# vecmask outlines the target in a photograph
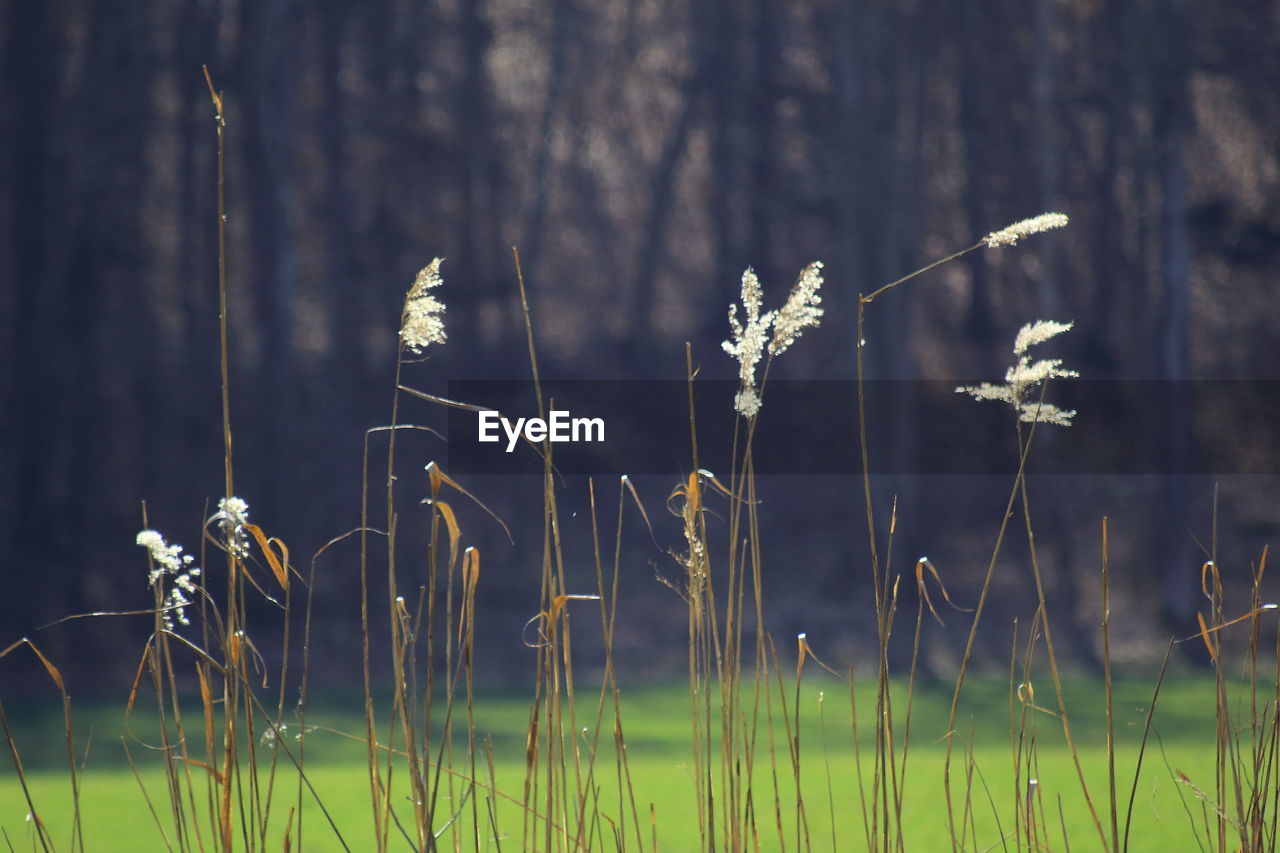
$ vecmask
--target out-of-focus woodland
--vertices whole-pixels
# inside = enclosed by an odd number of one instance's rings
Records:
[[[449,343],[405,371],[406,384],[442,393],[447,378],[526,377],[528,356],[511,249],[520,251],[543,373],[564,378],[683,378],[687,340],[705,376],[732,378],[736,366],[718,349],[743,268],[754,265],[775,304],[806,262],[825,260],[824,323],[774,367],[778,377],[850,378],[857,296],[1025,216],[1060,209],[1072,225],[1011,249],[981,251],[876,301],[868,332],[869,375],[882,379],[1000,378],[1016,328],[1038,316],[1077,323],[1055,347],[1085,378],[1169,379],[1162,442],[1175,462],[1190,418],[1183,379],[1280,378],[1276,273],[1280,259],[1280,13],[1274,2],[989,0],[955,3],[806,0],[477,0],[473,2],[242,0],[6,0],[0,4],[0,348],[0,524],[0,645],[29,633],[66,668],[132,668],[147,617],[92,619],[37,631],[65,614],[148,607],[145,555],[132,542],[144,521],[199,554],[200,525],[221,491],[214,116],[201,64],[225,92],[233,417],[238,489],[265,530],[286,540],[303,570],[323,542],[358,525],[363,430],[388,421],[401,299],[419,267],[443,255]],[[1111,516],[1116,605],[1128,608],[1112,642],[1142,655],[1194,623],[1203,547],[1211,548],[1212,477],[1056,480],[1039,515],[1055,602],[1073,623],[1079,660],[1090,661],[1096,615],[1099,517]],[[853,484],[789,484],[790,496],[763,510],[774,631],[808,630],[836,660],[853,659],[870,617],[861,499]],[[540,483],[496,486],[482,479],[467,485],[514,526],[516,547],[482,513],[466,511],[463,526],[485,553],[481,642],[508,650],[481,678],[524,666],[518,626],[535,612],[542,531]],[[926,551],[962,601],[981,578],[1009,482],[979,483],[965,500],[922,479],[878,479],[882,519],[896,493],[902,566]],[[661,510],[669,482],[647,484],[658,547],[635,518],[629,521],[618,646],[622,659],[654,663],[682,634],[683,606],[653,575],[670,573],[680,530]],[[1218,500],[1219,563],[1242,578],[1277,525],[1274,479],[1223,480]],[[340,663],[358,616],[355,547],[338,544],[317,565],[318,645]],[[423,463],[445,455],[437,439],[412,437],[400,446],[404,528],[422,521]],[[1032,612],[1019,559],[1012,545],[992,605],[1002,617]],[[595,588],[583,483],[564,502],[583,583]],[[911,411],[893,434],[873,437],[874,454],[911,454]],[[599,488],[608,539],[618,496],[612,479]],[[1007,661],[1008,637],[993,632],[986,651]],[[1010,453],[1013,431],[991,439],[992,453]]]

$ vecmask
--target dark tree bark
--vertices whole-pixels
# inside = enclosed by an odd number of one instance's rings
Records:
[[[1189,330],[1191,253],[1187,224],[1187,182],[1183,156],[1192,120],[1188,79],[1188,9],[1184,0],[1167,0],[1162,4],[1159,34],[1163,43],[1154,84],[1157,99],[1155,117],[1159,148],[1157,153],[1162,202],[1160,211],[1161,291],[1160,373],[1165,392],[1165,431],[1162,441],[1167,470],[1162,501],[1164,513],[1163,554],[1166,573],[1166,608],[1175,629],[1186,632],[1193,627],[1198,580],[1190,533],[1189,463],[1190,459]]]
[[[5,536],[12,545],[12,565],[27,566],[61,557],[57,526],[64,497],[58,494],[59,481],[50,475],[58,443],[56,431],[62,419],[59,363],[64,357],[61,339],[49,340],[49,331],[59,326],[55,309],[60,297],[51,276],[51,211],[59,199],[51,147],[58,80],[53,22],[58,10],[53,3],[9,3],[5,20],[4,79],[12,83],[2,88],[6,118],[5,137],[9,142],[6,163],[8,246],[6,272],[18,284],[6,325],[6,363],[23,367],[11,375],[7,410],[24,414],[6,425],[13,431],[6,437],[8,464],[4,465],[5,508],[12,523]],[[12,631],[25,632],[34,628],[29,616],[44,599],[37,574],[17,571],[12,577],[16,589],[5,600],[3,621]]]
[[[223,79],[218,40],[220,16],[209,0],[186,0],[180,13],[175,56],[178,60],[174,72],[178,94],[178,215],[180,219],[177,273],[184,327],[178,341],[179,351],[172,360],[177,369],[168,390],[178,403],[179,421],[170,427],[187,435],[194,433],[217,434],[213,407],[202,400],[194,400],[180,390],[196,377],[215,377],[218,363],[213,356],[217,320],[216,297],[216,260],[212,237],[216,232],[216,204],[212,190],[214,186],[210,165],[213,161],[214,112],[200,66],[208,66],[216,83]],[[156,454],[163,464],[174,465],[177,460]]]
[[[743,66],[741,59],[741,25],[732,3],[721,0],[704,0],[701,5],[704,18],[697,26],[707,34],[700,36],[702,64],[698,72],[702,81],[693,103],[705,98],[705,126],[710,137],[711,177],[708,204],[712,233],[714,258],[713,275],[722,293],[729,296],[726,305],[739,298],[741,272],[751,265],[766,283],[770,281],[769,259],[753,246],[749,258],[744,256],[740,246],[740,200],[745,196],[741,182],[741,146],[735,140],[745,125]],[[716,329],[723,318],[716,317]]]
[[[782,64],[781,47],[785,42],[784,21],[771,0],[757,0],[753,36],[755,78],[748,117],[750,121],[751,163],[746,208],[748,215],[746,242],[766,274],[771,278],[779,272],[773,260],[773,227],[775,210],[786,205],[781,186],[775,177],[777,166],[777,134],[778,70]],[[732,271],[721,268],[720,276]]]
[[[650,358],[652,351],[651,328],[657,273],[661,263],[674,195],[677,171],[685,154],[691,132],[698,116],[699,103],[708,86],[709,76],[721,51],[716,14],[706,12],[713,4],[708,0],[695,6],[694,69],[682,85],[682,105],[655,168],[650,198],[642,232],[645,236],[637,262],[631,301],[631,325],[627,341],[627,359],[631,365],[640,365]]]
[[[485,60],[492,38],[492,30],[483,13],[484,4],[478,1],[463,4],[460,38],[463,55],[463,66],[456,107],[458,119],[458,144],[462,159],[461,166],[462,205],[459,242],[459,267],[470,271],[478,281],[488,283],[496,280],[494,263],[489,260],[499,254],[491,249],[498,233],[493,206],[493,177],[495,166],[492,148],[495,131],[490,103],[489,84]],[[505,267],[506,254],[501,256]]]
[[[836,142],[839,175],[836,196],[836,217],[838,266],[849,280],[854,282],[853,291],[846,299],[856,306],[856,293],[870,293],[878,285],[864,278],[864,252],[860,237],[862,221],[862,205],[860,201],[864,192],[860,167],[866,155],[865,137],[862,128],[862,114],[865,109],[869,73],[866,67],[860,25],[852,4],[841,4],[833,29],[834,83]]]
[[[977,236],[988,232],[992,227],[986,208],[988,182],[983,148],[996,143],[988,131],[986,113],[990,100],[990,91],[985,86],[983,71],[988,65],[983,54],[990,49],[987,28],[990,18],[982,8],[983,2],[964,3],[960,23],[962,35],[958,87],[963,180],[962,205],[970,234]],[[969,256],[971,287],[966,332],[978,352],[989,353],[996,338],[996,325],[993,315],[990,279],[985,251],[980,250]],[[995,362],[984,359],[984,366],[995,367]]]
[[[549,179],[552,161],[552,136],[566,86],[566,69],[572,34],[571,22],[575,14],[570,0],[554,0],[551,15],[552,21],[550,38],[548,42],[549,64],[548,78],[537,139],[538,149],[533,169],[533,195],[531,208],[523,232],[522,260],[528,272],[536,274],[544,240],[545,223],[550,192]]]
[[[298,249],[293,228],[297,202],[295,153],[298,19],[292,0],[265,0],[242,6],[241,68],[244,75],[240,97],[244,107],[243,133],[247,180],[244,189],[247,202],[254,275],[250,280],[262,362],[253,379],[261,407],[253,421],[262,441],[257,458],[243,456],[242,470],[251,474],[263,518],[278,517],[288,503],[278,478],[262,474],[271,467],[294,468],[298,462],[297,444],[289,438],[296,426],[297,402],[293,334],[298,295]]]
[[[1057,210],[1059,202],[1060,168],[1057,144],[1060,135],[1057,131],[1054,96],[1058,72],[1052,36],[1057,29],[1054,0],[1036,0],[1034,15],[1034,35],[1032,59],[1031,94],[1033,109],[1035,160],[1037,179],[1037,199],[1033,209],[1037,212]],[[1056,318],[1060,311],[1061,299],[1057,291],[1057,254],[1058,240],[1050,240],[1037,247],[1039,267],[1036,283],[1037,317]]]
[[[1113,336],[1117,319],[1133,309],[1118,283],[1128,278],[1129,265],[1123,238],[1125,223],[1120,203],[1118,181],[1120,172],[1122,138],[1133,133],[1131,117],[1134,95],[1131,82],[1132,12],[1128,0],[1119,0],[1098,11],[1096,27],[1101,47],[1095,60],[1103,71],[1100,88],[1102,128],[1101,151],[1094,181],[1096,205],[1092,213],[1093,300],[1087,319],[1080,330],[1084,337],[1084,353],[1093,374],[1100,378],[1111,378],[1116,363]]]

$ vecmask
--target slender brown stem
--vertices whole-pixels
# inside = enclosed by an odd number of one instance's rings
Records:
[[[896,287],[921,275],[957,259],[985,245],[985,238],[973,245],[934,262],[907,275],[897,280],[884,285],[865,297],[860,297],[860,301],[864,304],[868,304],[884,293]]]

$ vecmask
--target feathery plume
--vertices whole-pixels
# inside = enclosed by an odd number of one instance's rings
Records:
[[[819,291],[823,282],[821,262],[814,262],[804,268],[781,309],[761,313],[763,299],[761,285],[753,268],[747,268],[743,275],[741,288],[743,320],[739,321],[737,304],[730,304],[728,315],[732,338],[722,343],[723,349],[738,361],[741,389],[735,397],[735,410],[745,417],[754,417],[760,409],[762,402],[755,380],[755,369],[766,350],[771,358],[787,350],[806,328],[818,326],[823,313]]]
[[[1014,351],[1015,355],[1022,355],[1029,348],[1067,331],[1072,327],[1072,323],[1065,324],[1052,321],[1039,320],[1033,323],[1025,325],[1019,330],[1015,340]]]
[[[805,328],[818,326],[825,309],[820,308],[821,298],[818,292],[823,282],[822,272],[823,265],[821,261],[811,263],[803,269],[782,308],[778,311],[774,322],[772,339],[767,348],[771,356],[779,355],[791,346]]]
[[[1021,239],[1035,234],[1054,229],[1064,227],[1068,224],[1068,218],[1065,214],[1051,212],[1020,221],[987,235],[983,242],[989,247],[995,247],[1014,246]]]
[[[234,497],[220,499],[217,513],[211,517],[208,523],[218,523],[222,537],[222,542],[235,557],[245,558],[248,554],[249,548],[248,535],[244,528],[248,521],[248,503],[242,499]]]
[[[755,369],[764,352],[769,331],[776,313],[772,311],[761,314],[762,300],[762,291],[760,283],[753,269],[749,267],[743,273],[741,285],[742,309],[745,322],[739,322],[737,305],[730,304],[728,315],[732,339],[722,342],[723,349],[738,361],[740,380],[743,390],[735,401],[735,406],[740,413],[750,417],[759,409],[759,399],[755,392]]]
[[[201,569],[193,565],[194,559],[191,555],[183,553],[182,545],[169,545],[161,534],[154,530],[148,529],[139,532],[136,537],[136,544],[147,549],[153,564],[148,577],[148,586],[163,585],[163,580],[167,575],[174,580],[166,595],[162,606],[165,629],[174,631],[175,622],[185,626],[191,624],[185,613],[185,607],[192,603],[188,596],[196,593],[194,578],[200,575]]]
[[[446,336],[442,316],[446,306],[431,294],[430,290],[443,284],[439,269],[444,258],[435,258],[430,264],[419,272],[407,295],[401,323],[400,336],[402,345],[415,354],[420,354],[429,344],[445,344]]]
[[[1047,402],[1041,402],[1033,392],[1044,382],[1051,379],[1079,377],[1077,372],[1063,368],[1061,359],[1046,359],[1033,361],[1025,354],[1028,349],[1071,329],[1074,323],[1059,323],[1051,321],[1038,321],[1021,327],[1015,339],[1014,354],[1018,356],[1018,361],[1007,370],[1004,384],[998,385],[984,382],[976,386],[958,386],[955,392],[967,394],[978,400],[990,400],[1003,402],[1012,406],[1022,422],[1037,422],[1069,427],[1077,411],[1061,409]]]
[[[744,388],[735,395],[734,404],[736,410],[745,417],[750,418],[757,415],[762,405],[762,400],[757,390],[753,388]]]

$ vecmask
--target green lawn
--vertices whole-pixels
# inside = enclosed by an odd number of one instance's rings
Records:
[[[1213,791],[1213,683],[1187,678],[1166,683],[1155,721],[1161,742],[1151,739],[1133,808],[1130,851],[1195,850],[1188,807],[1199,821],[1202,805],[1190,787],[1176,782],[1169,768],[1181,769],[1205,791]],[[681,851],[697,849],[697,806],[693,794],[688,692],[677,685],[624,691],[623,720],[633,787],[646,847],[650,842],[649,809],[653,805],[659,849]],[[866,848],[845,686],[816,678],[807,680],[801,695],[801,786],[808,833],[813,850]],[[165,843],[120,747],[122,724],[118,710],[96,704],[78,712],[80,749],[91,725],[92,746],[80,798],[86,848],[105,851],[165,850]],[[1014,790],[1009,734],[1008,685],[976,681],[966,690],[952,771],[956,796],[963,799],[966,750],[971,739],[975,767],[972,810],[978,850],[997,849],[1022,796]],[[904,803],[909,849],[931,851],[950,847],[942,780],[948,687],[919,690],[915,699]],[[306,735],[307,777],[352,850],[370,850],[370,805],[362,746],[320,729]],[[36,807],[60,849],[71,849],[71,801],[67,774],[57,766],[62,745],[59,708],[9,708]],[[1062,849],[1060,810],[1074,850],[1100,849],[1057,719],[1035,712],[1036,776],[1053,849]],[[756,761],[754,791],[762,849],[780,850],[778,823],[787,849],[796,847],[797,802],[786,738],[778,721],[775,732],[776,783],[763,726]],[[476,700],[477,729],[492,734],[497,787],[519,800],[523,784],[527,697],[486,693]],[[1104,825],[1108,824],[1104,702],[1099,684],[1075,681],[1068,685],[1068,706],[1083,767]],[[441,813],[457,812],[463,839],[471,839],[472,805],[488,850],[524,851],[520,806],[482,791],[468,801],[459,782],[452,803],[437,806]],[[1116,702],[1117,777],[1122,827],[1151,683],[1135,679],[1118,682]],[[611,722],[606,720],[592,786],[585,785],[595,702],[580,685],[577,724],[583,787],[599,798],[599,811],[616,820],[619,812]],[[33,848],[26,803],[10,764],[0,776],[0,824],[17,850]],[[342,850],[310,793],[303,793],[303,851]],[[281,839],[290,808],[298,803],[298,776],[282,758],[271,815],[271,838]],[[152,802],[170,831],[157,753],[138,743],[130,743]],[[363,721],[335,704],[317,702],[307,722],[359,733]],[[859,724],[863,739],[864,782],[870,782],[870,686],[861,686]],[[1049,683],[1036,686],[1040,705],[1056,707]],[[623,806],[623,830],[636,847],[630,806]],[[138,715],[131,726],[140,737],[154,721]],[[464,746],[455,749],[453,768],[466,769]],[[901,718],[906,695],[898,693],[894,715]],[[398,779],[396,799],[404,800],[403,779]],[[613,849],[595,838],[591,849]],[[570,792],[577,787],[570,759]],[[825,692],[822,717],[817,699]],[[482,757],[479,776],[488,778]],[[780,715],[775,691],[773,713]]]

